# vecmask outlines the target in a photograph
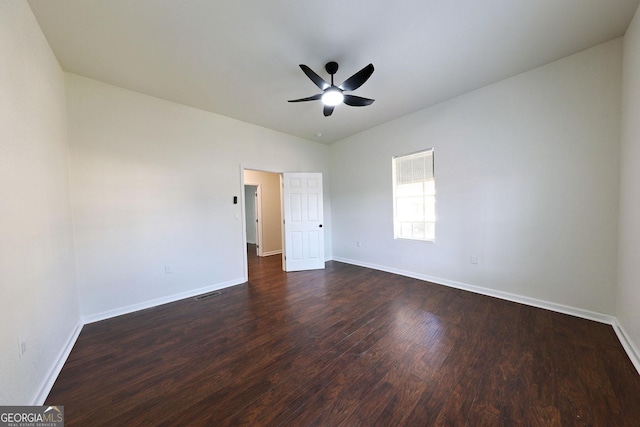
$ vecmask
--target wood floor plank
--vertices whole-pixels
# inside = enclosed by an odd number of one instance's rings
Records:
[[[610,326],[412,279],[331,261],[324,270],[282,273],[279,256],[261,258],[250,256],[249,283],[222,290],[219,295],[200,301],[188,299],[85,326],[45,403],[65,405],[66,425],[207,426],[427,426],[438,425],[475,426],[636,425],[640,415],[640,378]]]

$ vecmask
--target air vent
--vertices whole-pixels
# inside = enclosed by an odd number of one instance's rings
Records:
[[[195,298],[196,301],[200,301],[203,300],[220,295],[222,293],[219,291],[215,291],[200,295],[196,297]]]

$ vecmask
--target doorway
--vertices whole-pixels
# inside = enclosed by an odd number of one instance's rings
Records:
[[[281,174],[278,173],[244,169],[243,174],[244,181],[245,217],[247,256],[262,259],[275,256],[280,260],[283,249],[282,234],[281,180]],[[248,263],[247,270],[249,269],[252,263]]]
[[[278,173],[253,170],[242,168],[245,223],[244,243],[246,244],[245,263],[246,278],[249,279],[251,265],[269,258],[286,272],[325,268],[323,216],[323,178],[321,173]],[[255,246],[250,242],[255,235]],[[282,255],[275,258],[271,255]]]
[[[245,224],[246,230],[247,250],[249,256],[258,256],[258,248],[260,247],[259,240],[258,226],[259,214],[259,208],[257,204],[258,199],[258,192],[261,186],[255,185],[245,185],[245,214],[246,220]]]

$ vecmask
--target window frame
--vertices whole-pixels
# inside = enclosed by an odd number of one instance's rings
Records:
[[[434,148],[428,148],[405,154],[392,156],[392,180],[393,202],[393,228],[394,240],[408,240],[435,243],[436,236],[435,227],[437,219],[436,212],[435,163],[435,152]],[[430,157],[431,161],[431,179],[423,179],[410,184],[422,183],[422,190],[418,195],[412,197],[422,197],[422,218],[417,221],[402,221],[399,219],[398,206],[398,201],[402,196],[398,196],[398,179],[397,174],[398,160],[414,157]],[[414,236],[415,224],[423,223],[423,229],[424,237],[418,237]],[[401,222],[407,223],[411,223],[412,230],[409,236],[401,231]],[[428,182],[432,182],[432,190],[428,191],[424,184]],[[431,211],[427,214],[427,207],[428,203],[432,205]],[[432,231],[428,233],[427,224],[431,224]],[[431,221],[427,221],[430,215],[434,219]],[[412,196],[404,196],[407,198]]]

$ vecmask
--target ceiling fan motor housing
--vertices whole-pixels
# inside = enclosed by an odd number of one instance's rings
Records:
[[[325,67],[326,72],[331,75],[335,74],[337,71],[339,66],[338,66],[337,62],[331,61],[326,64]]]

